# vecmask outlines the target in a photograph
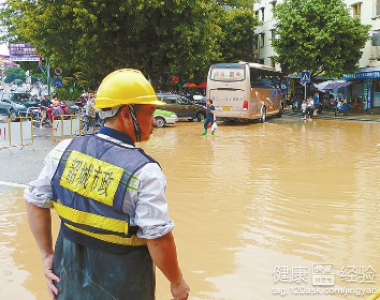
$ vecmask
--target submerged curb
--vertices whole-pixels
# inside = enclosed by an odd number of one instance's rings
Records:
[[[378,114],[370,114],[360,113],[362,114],[354,113],[350,113],[346,116],[342,115],[335,116],[334,112],[327,111],[323,111],[322,114],[317,115],[313,116],[313,119],[328,119],[335,120],[352,121],[373,122],[380,122],[380,115]],[[284,116],[302,118],[302,114],[298,111],[294,112],[290,109],[288,109],[284,111]]]

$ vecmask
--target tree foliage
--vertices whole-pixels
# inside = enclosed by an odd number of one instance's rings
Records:
[[[10,68],[5,68],[6,76],[4,82],[6,83],[10,83],[15,81],[16,80],[17,80],[22,83],[25,82],[26,78],[26,76],[25,72],[22,68],[18,67],[8,67]]]
[[[243,41],[242,37],[251,38],[251,19],[244,7],[252,6],[253,0],[229,0],[219,4],[242,7],[243,13],[235,11],[234,16],[228,19],[232,22],[238,21],[242,24],[230,25],[223,19],[223,25],[220,24],[222,7],[213,0],[177,0],[173,1],[151,0],[134,1],[130,0],[78,0],[74,1],[58,0],[53,1],[43,0],[6,0],[7,8],[2,10],[2,25],[9,27],[9,35],[17,40],[30,42],[43,57],[49,57],[52,66],[59,65],[70,75],[79,71],[85,74],[90,85],[95,88],[106,75],[115,69],[126,68],[137,68],[153,80],[153,85],[157,87],[159,75],[175,71],[187,77],[192,78],[206,72],[211,62],[220,60],[228,45],[221,46],[219,42],[224,36],[230,38],[232,34],[226,34],[222,30],[234,30],[234,35],[242,38],[235,38],[235,44],[239,44],[238,48],[233,47],[228,49],[231,54],[236,50],[240,53],[249,47],[248,43]],[[244,55],[239,53],[235,57]]]
[[[30,41],[43,56],[49,57],[52,64],[66,62],[69,68],[75,72],[79,70],[93,78],[98,82],[110,72],[116,69],[130,67],[139,69],[152,77],[157,77],[159,73],[171,64],[175,64],[179,61],[184,64],[191,70],[195,70],[202,61],[204,54],[212,58],[220,54],[211,47],[216,42],[218,29],[207,16],[210,5],[204,2],[192,0],[164,1],[151,0],[137,1],[97,0],[89,1],[85,0],[71,1],[16,0],[7,2],[14,12],[12,16],[12,23],[15,24],[17,36],[22,39]],[[204,27],[210,30],[203,31]]]
[[[222,37],[220,40],[220,51],[222,54],[222,61],[230,62],[247,61],[253,61],[253,46],[255,42],[254,30],[258,20],[256,18],[250,9],[232,9],[234,10],[223,11],[220,24],[222,31]]]
[[[349,73],[354,72],[357,67],[358,62],[362,55],[361,51],[369,37],[368,33],[370,26],[362,25],[358,19],[352,19],[346,6],[342,0],[285,0],[283,4],[278,4],[275,9],[275,16],[278,20],[276,31],[276,39],[272,42],[277,54],[276,60],[281,64],[282,68],[286,70],[290,73],[299,73],[307,69],[314,76],[322,74],[332,77],[339,77],[344,73]]]

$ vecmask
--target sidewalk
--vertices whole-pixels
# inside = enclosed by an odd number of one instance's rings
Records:
[[[348,115],[343,115],[343,113],[338,114],[336,117],[334,111],[323,110],[322,114],[317,115],[315,111],[314,114],[313,118],[318,119],[329,119],[340,120],[359,121],[380,122],[380,114],[376,113],[370,114],[366,112],[348,112]],[[300,110],[296,110],[293,112],[292,108],[288,108],[284,110],[284,116],[297,117],[301,118],[302,114]]]

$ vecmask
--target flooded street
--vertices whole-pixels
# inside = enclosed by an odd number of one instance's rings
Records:
[[[150,140],[139,145],[159,162],[167,178],[167,193],[170,215],[176,225],[174,230],[181,269],[191,288],[191,300],[309,299],[367,299],[371,293],[344,295],[343,291],[321,294],[317,291],[313,295],[310,289],[318,287],[327,288],[380,288],[380,258],[380,220],[379,216],[380,201],[380,123],[315,120],[307,123],[295,118],[271,119],[266,123],[239,124],[221,123],[215,136],[201,136],[202,124],[195,122],[179,122],[174,126],[156,129]],[[21,187],[16,187],[0,193],[0,299],[48,300],[39,253],[28,227]],[[157,275],[157,300],[172,300],[168,282],[158,270]],[[0,152],[0,164],[10,155]],[[55,217],[55,233],[58,229],[58,221]]]

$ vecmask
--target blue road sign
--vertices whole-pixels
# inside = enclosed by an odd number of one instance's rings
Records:
[[[300,79],[301,83],[310,83],[310,77],[311,75],[309,71],[304,71],[302,72],[301,73],[301,77]]]
[[[61,79],[58,78],[54,80],[54,87],[59,88],[61,88],[63,84]]]

